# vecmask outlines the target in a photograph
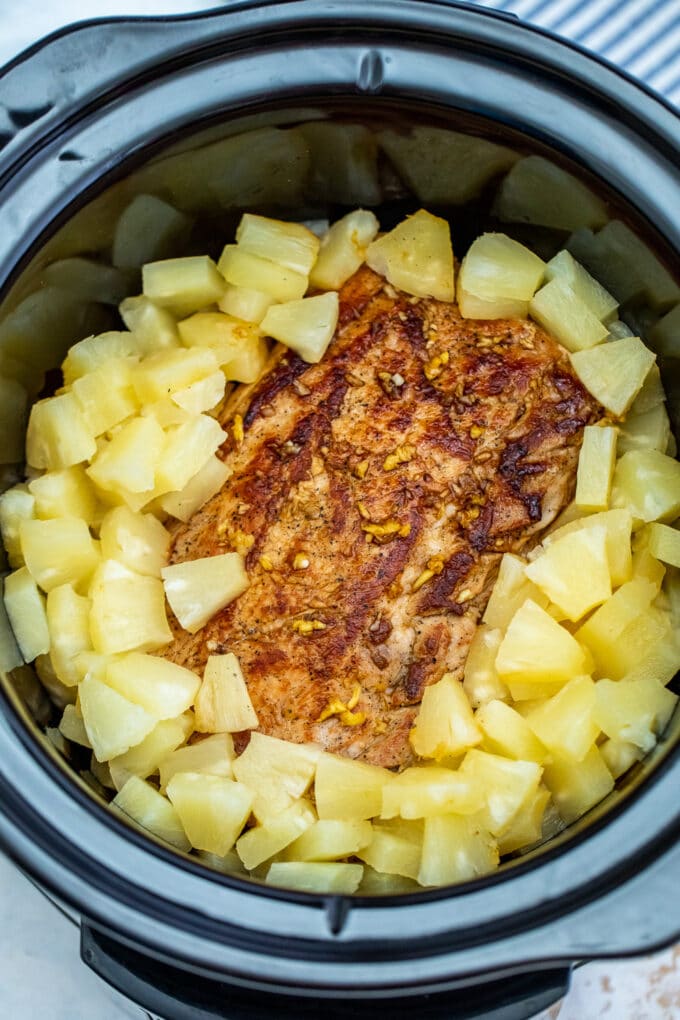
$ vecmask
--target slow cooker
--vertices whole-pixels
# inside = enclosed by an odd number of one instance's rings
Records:
[[[105,258],[119,213],[137,191],[158,192],[194,217],[201,241],[234,228],[239,196],[217,208],[203,191],[210,165],[202,159],[216,140],[254,130],[334,119],[367,126],[370,131],[430,124],[550,159],[586,183],[671,272],[680,252],[680,118],[644,86],[580,50],[510,16],[443,0],[344,0],[274,0],[262,3],[237,0],[216,13],[166,19],[104,20],[65,30],[28,51],[0,72],[0,373],[18,372],[31,398],[41,392],[70,342],[115,323],[115,309],[83,291],[63,315],[38,298],[50,285],[46,270],[54,259],[83,255]],[[83,960],[109,983],[147,1010],[162,1017],[395,1016],[525,1018],[564,995],[572,966],[592,958],[652,952],[680,937],[679,711],[654,751],[621,780],[608,799],[548,843],[505,863],[497,874],[455,887],[400,895],[314,896],[277,890],[214,871],[142,834],[115,815],[43,734],[53,708],[29,666],[3,673],[0,688],[0,844],[24,872],[81,925]],[[311,218],[369,201],[353,193],[350,179],[343,195],[310,196],[303,185],[247,196],[246,208]],[[463,249],[493,209],[493,173],[465,203],[445,208]],[[392,171],[384,170],[378,203],[385,219],[418,203]],[[514,230],[545,249],[566,236],[563,225],[514,223]],[[660,359],[671,411],[680,375],[671,356]],[[648,325],[666,309],[637,304],[629,309],[633,321]],[[272,166],[279,183],[294,180],[294,167]],[[157,168],[184,167],[174,183]],[[1,469],[7,485],[17,469],[12,462]]]

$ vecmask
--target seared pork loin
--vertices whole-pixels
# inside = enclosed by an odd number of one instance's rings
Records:
[[[461,318],[455,305],[396,292],[384,279],[364,267],[342,287],[337,334],[321,364],[311,366],[280,347],[260,382],[237,390],[220,417],[230,436],[220,453],[233,472],[222,491],[174,533],[171,563],[237,550],[245,554],[251,587],[193,636],[174,626],[174,641],[162,654],[201,673],[209,655],[233,651],[240,661],[262,732],[295,742],[314,741],[331,751],[392,768],[407,764],[413,757],[408,738],[425,687],[449,671],[461,678],[467,652],[504,551],[526,551],[572,497],[583,427],[599,418],[600,409],[573,374],[566,352],[531,320],[474,321]]]

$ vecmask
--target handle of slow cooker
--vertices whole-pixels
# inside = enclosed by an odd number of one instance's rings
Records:
[[[521,973],[460,989],[418,996],[408,995],[402,998],[327,999],[306,995],[278,995],[271,992],[237,986],[183,971],[129,948],[83,921],[81,928],[81,956],[85,963],[108,984],[154,1016],[166,1020],[273,1020],[317,1020],[321,1015],[327,1020],[411,1020],[416,1017],[420,1020],[526,1020],[552,1005],[567,993],[572,969],[564,967]]]

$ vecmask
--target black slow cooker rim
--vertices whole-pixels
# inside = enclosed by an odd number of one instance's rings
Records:
[[[325,941],[330,937],[330,941],[338,945],[337,937],[341,935],[345,938],[352,938],[349,930],[346,902],[340,898],[321,898],[281,892],[266,889],[266,897],[267,901],[278,900],[290,904],[315,906],[320,902],[325,909],[326,919],[313,936],[313,940],[321,939]],[[3,717],[1,721],[5,729],[5,733],[18,737],[23,750],[28,756],[23,759],[24,764],[28,765],[28,757],[32,756],[46,776],[45,761],[40,762],[36,756],[38,752],[38,745],[20,721],[16,713],[11,707],[7,698],[3,696]],[[8,843],[10,851],[20,858],[23,866],[30,870],[45,884],[49,885],[53,880],[44,866],[45,856],[39,863],[34,854],[29,853],[16,831],[14,840],[6,818],[3,818],[0,829]],[[439,902],[443,899],[459,899],[470,894],[470,887],[466,885],[439,893],[424,893],[405,898],[400,897],[394,905],[402,907],[417,907],[426,902]],[[674,775],[680,774],[680,762],[676,753],[674,762],[670,755],[664,767],[649,777],[639,793],[657,788],[661,782],[667,789]],[[659,836],[659,842],[655,849],[646,844],[644,849],[661,854],[676,833],[678,819],[670,823]],[[243,887],[244,883],[206,872],[200,876],[201,881],[207,879],[227,887],[232,886]],[[465,5],[456,4],[444,5],[437,2],[436,7],[446,6],[466,13],[484,17],[490,15],[497,17],[500,12],[490,12],[469,8]],[[134,841],[139,843],[144,842],[144,852],[152,852],[158,856],[173,857],[175,867],[180,859],[154,846],[147,840],[142,840],[134,834]],[[97,804],[95,811],[101,815],[101,820],[107,828],[115,829],[121,824]],[[494,887],[507,881],[506,875],[500,875],[488,880],[483,880],[474,886]],[[391,899],[389,903],[383,899],[379,905],[372,902],[366,903],[359,901],[352,904],[352,908],[370,906],[373,910],[391,906]],[[128,24],[130,19],[101,19],[93,24],[99,26],[107,26],[113,24]],[[77,906],[86,913],[90,910],[94,913],[92,902],[88,903],[88,898],[81,895]],[[6,780],[10,796],[4,795],[0,789],[0,803],[8,804],[18,792],[10,789],[8,780]],[[554,850],[545,852],[542,859],[547,867],[551,862],[550,854],[559,856],[559,852]],[[64,895],[65,887],[63,883],[54,883],[54,892],[60,895]],[[300,4],[295,0],[289,0],[287,7],[295,6],[307,8],[315,5],[306,3]],[[105,911],[99,915],[103,922],[111,921],[111,915]],[[584,835],[584,842],[596,836],[594,829]],[[250,4],[240,4],[234,9],[241,11],[250,9]],[[636,857],[627,861],[631,868],[641,862]],[[194,21],[194,15],[186,18],[171,19],[175,21],[190,22]],[[245,933],[243,926],[238,926],[239,937],[243,942]],[[514,19],[502,18],[503,22],[512,24],[513,29],[520,27],[514,24]],[[216,17],[214,13],[209,13],[198,15],[199,18]],[[2,750],[0,750],[0,771],[4,772],[2,757]],[[258,938],[262,947],[266,941],[260,932]],[[267,5],[268,10],[280,6],[274,2]],[[42,52],[43,47],[35,47],[30,53]],[[69,789],[74,792],[73,780],[68,779]],[[249,897],[255,891],[251,884],[247,890]],[[68,33],[56,33],[53,39],[61,38]],[[515,878],[518,872],[506,872],[507,876]],[[88,800],[86,807],[89,814],[93,804]],[[65,782],[66,777],[59,773],[59,783]],[[564,958],[571,956],[574,950],[572,946],[571,952],[565,952]],[[128,843],[133,839],[129,831],[126,838]],[[450,933],[447,933],[448,945],[451,945]],[[146,23],[155,19],[138,19]],[[131,883],[130,890],[134,894],[135,886]],[[606,828],[610,819],[599,828]],[[78,26],[75,32],[87,26]],[[531,870],[535,872],[537,865],[533,865]],[[355,971],[353,978],[356,982],[357,975]],[[22,727],[19,731],[14,723]],[[550,37],[548,33],[538,33]],[[79,797],[84,796],[79,790]],[[34,822],[38,820],[34,814]],[[570,844],[569,850],[574,849]],[[149,945],[154,942],[151,938]],[[400,5],[405,7],[414,5]],[[550,959],[557,958],[551,955]],[[643,802],[638,799],[638,804]],[[650,94],[650,98],[656,98]],[[40,754],[44,754],[41,748]],[[0,88],[2,83],[0,78]]]

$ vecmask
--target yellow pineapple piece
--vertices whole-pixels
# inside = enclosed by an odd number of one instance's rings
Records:
[[[314,778],[321,750],[313,744],[295,744],[262,734],[253,731],[247,749],[234,761],[233,771],[236,778],[254,792],[253,813],[263,823],[287,808],[308,790]]]
[[[480,707],[474,718],[483,733],[483,741],[482,748],[494,754],[504,756],[518,760],[533,761],[541,764],[547,756],[546,748],[536,736],[526,719],[518,712],[501,700],[492,700]]]
[[[483,621],[489,628],[505,630],[516,612],[524,603],[529,598],[544,609],[548,606],[548,600],[536,585],[529,581],[526,575],[527,562],[515,555],[506,552],[502,557],[497,578],[483,616]]]
[[[231,779],[233,772],[232,767],[234,755],[233,741],[229,733],[216,733],[189,745],[169,749],[159,762],[160,782],[163,791],[175,774],[188,772],[215,775]]]
[[[215,373],[219,367],[217,353],[207,346],[194,346],[187,348],[181,348],[162,350],[145,358],[133,374],[133,384],[140,404],[149,404],[167,397]]]
[[[172,633],[167,622],[163,584],[159,579],[138,574],[114,560],[106,560],[93,577],[89,592],[92,602],[90,621],[90,630],[95,651],[107,655],[131,651],[147,652],[156,650],[172,640]]]
[[[319,249],[319,238],[311,231],[300,223],[286,222],[245,212],[242,217],[236,233],[236,240],[241,250],[270,260],[305,276],[309,275]]]
[[[680,567],[680,532],[674,528],[658,523],[652,523],[647,526],[648,546],[649,552],[658,559],[672,566]]]
[[[606,204],[577,178],[546,158],[532,155],[517,161],[504,179],[497,195],[494,212],[500,219],[511,222],[528,223],[570,231],[583,227],[597,228],[606,223],[609,217]]]
[[[579,763],[572,758],[553,756],[551,762],[545,766],[544,781],[550,792],[561,817],[568,823],[573,822],[605,797],[614,788],[614,780],[598,748],[594,745]]]
[[[628,627],[645,614],[659,590],[658,585],[642,577],[636,577],[620,587],[576,632],[577,640],[586,645],[594,658],[597,669],[605,675],[610,675],[608,671],[615,648]]]
[[[46,592],[63,584],[72,584],[76,586],[89,578],[99,562],[99,555],[86,523],[78,518],[58,518],[50,520],[25,520],[20,526],[21,548],[27,567],[39,586]]]
[[[0,533],[10,566],[16,568],[24,564],[20,540],[20,526],[22,521],[35,518],[35,499],[26,484],[18,484],[0,494]]]
[[[585,350],[578,350],[571,355],[572,366],[580,380],[589,392],[608,410],[619,416],[626,412],[641,389],[655,359],[654,355],[638,337],[626,337]]]
[[[648,753],[656,743],[657,736],[663,732],[677,704],[678,697],[654,679],[627,680],[613,681],[602,678],[595,686],[594,717],[598,726],[611,739],[632,743],[644,753]]]
[[[546,809],[550,800],[550,791],[540,786],[535,792],[531,793],[509,825],[498,839],[498,846],[501,856],[535,844],[543,838],[543,822]]]
[[[47,653],[50,649],[50,638],[43,597],[39,591],[33,578],[25,566],[4,577],[4,604],[14,637],[25,662],[31,662],[39,655]]]
[[[368,819],[380,815],[382,804],[382,791],[391,774],[387,770],[365,763],[325,753],[319,757],[316,768],[315,795],[317,809],[320,819]]]
[[[204,348],[212,350],[220,365],[224,365],[243,347],[262,336],[260,329],[252,323],[221,312],[199,312],[178,322],[178,329],[183,344],[188,348]]]
[[[628,741],[608,738],[598,747],[603,759],[614,779],[618,778],[643,757],[644,752],[635,744]]]
[[[586,656],[582,648],[569,632],[558,624],[547,612],[528,599],[515,614],[509,625],[496,659],[496,668],[502,680],[515,680],[536,684],[538,696],[543,683],[565,683],[573,676],[585,672]]]
[[[269,294],[250,287],[229,285],[218,303],[220,310],[229,316],[247,323],[259,325],[264,317],[268,309],[274,301],[273,297]]]
[[[4,600],[5,586],[5,579],[0,577],[0,669],[7,674],[25,663],[20,650],[8,616]],[[64,703],[64,698],[60,699],[59,694],[60,689],[67,691],[56,677],[50,676],[48,683],[42,683],[49,690],[48,684],[52,680],[56,693],[54,700],[56,704]],[[41,653],[36,662],[36,670],[40,676],[38,668],[39,663],[43,663],[45,668],[49,663],[49,656]]]
[[[186,836],[178,815],[173,805],[152,786],[137,776],[131,776],[112,802],[112,807],[118,810],[147,831],[182,851],[189,851],[190,843]]]
[[[625,421],[620,427],[617,447],[620,455],[632,450],[640,450],[651,449],[666,453],[672,440],[672,436],[669,418],[664,404],[660,403],[641,413],[633,413],[636,401],[627,416]]]
[[[301,299],[307,290],[307,275],[281,265],[272,260],[246,251],[239,245],[227,245],[223,251],[218,264],[219,270],[229,285],[251,288],[270,295],[274,301],[285,302]]]
[[[523,245],[504,234],[488,233],[480,236],[472,244],[462,262],[459,277],[459,287],[469,295],[493,304],[499,301],[501,314],[504,315],[503,301],[526,302],[531,300],[544,274],[545,264],[540,258]]]
[[[108,443],[102,445],[87,471],[90,478],[103,490],[115,493],[147,494],[150,499],[154,487],[156,467],[164,448],[166,440],[162,429],[154,418],[140,416],[132,419],[122,427]]]
[[[218,370],[210,375],[172,394],[172,402],[192,416],[214,409],[224,397],[226,381],[224,372]]]
[[[62,371],[65,384],[70,386],[77,379],[104,366],[108,361],[139,356],[142,352],[138,337],[130,332],[118,332],[112,331],[86,338],[71,346],[62,365]]]
[[[79,702],[86,731],[94,753],[98,761],[103,762],[122,754],[140,742],[151,732],[157,720],[142,708],[132,703],[111,688],[90,676],[86,676],[81,682],[79,688]]]
[[[89,524],[96,523],[101,512],[93,486],[82,465],[75,465],[58,471],[49,471],[29,482],[28,489],[34,500],[35,516],[42,520],[63,517],[74,517],[81,518]]]
[[[582,676],[571,680],[555,695],[531,711],[526,718],[527,723],[545,747],[562,757],[569,757],[579,761],[583,759],[598,736],[601,728],[595,718],[595,686],[590,677]]]
[[[318,820],[298,838],[288,846],[284,854],[286,860],[303,862],[310,861],[332,861],[354,855],[369,846],[373,838],[373,828],[368,820]]]
[[[366,261],[370,268],[387,278],[390,283],[407,293],[422,297],[432,297],[444,301],[454,301],[454,269],[449,224],[444,220],[421,209],[398,225],[391,231],[371,243],[366,250]]]
[[[67,704],[64,709],[63,714],[58,727],[60,733],[68,740],[81,746],[91,749],[91,747],[82,718],[75,705]]]
[[[193,731],[193,716],[190,711],[176,718],[164,719],[156,724],[145,738],[126,752],[113,758],[109,762],[110,775],[115,789],[120,790],[132,775],[145,778],[159,771],[160,765],[182,744],[186,741]]]
[[[81,408],[74,393],[65,393],[36,402],[30,412],[26,440],[26,460],[33,468],[56,470],[78,464],[91,458],[96,451],[95,439],[88,426]]]
[[[196,848],[222,856],[233,847],[250,815],[253,797],[251,791],[240,783],[224,777],[202,773],[176,773],[170,780],[167,787],[167,795],[178,814],[191,845]]]
[[[304,360],[311,363],[316,363],[320,361],[334,335],[337,323],[339,306],[337,293],[333,290],[324,294],[271,306],[260,325],[263,331],[292,349]]]
[[[159,306],[143,295],[126,298],[119,307],[121,318],[134,337],[140,353],[146,355],[168,348],[178,347],[180,344],[176,321],[168,310]]]
[[[564,248],[547,263],[545,273],[546,280],[561,279],[569,286],[579,301],[586,305],[595,317],[603,323],[610,323],[616,316],[618,308],[618,301]]]
[[[522,319],[527,317],[529,312],[529,302],[510,298],[485,299],[471,293],[464,288],[459,274],[456,293],[456,297],[461,315],[465,318],[476,319],[501,319],[509,318]]]
[[[269,342],[258,332],[254,332],[242,342],[232,356],[221,366],[226,380],[250,384],[259,380],[268,362],[270,354]]]
[[[579,620],[590,610],[607,599],[612,594],[607,549],[607,534],[604,526],[577,529],[552,542],[526,569],[526,576],[537,585],[571,621]]]
[[[104,559],[117,560],[138,573],[160,578],[160,571],[167,561],[170,542],[170,535],[161,523],[151,514],[135,513],[125,506],[119,506],[109,510],[102,520],[100,528],[101,553]]]
[[[505,831],[530,795],[537,790],[543,769],[535,762],[511,760],[505,757],[474,749],[467,753],[460,770],[461,774],[472,782],[482,799],[483,809],[475,816],[493,836],[497,836]]]
[[[302,799],[296,801],[289,807],[271,819],[264,825],[259,825],[250,829],[240,837],[236,844],[237,852],[246,869],[251,870],[282,851],[314,824],[317,816],[309,803]]]
[[[48,594],[46,604],[46,613],[50,639],[50,655],[55,674],[61,682],[68,686],[76,685],[82,678],[75,662],[75,657],[81,652],[92,649],[89,624],[91,607],[91,603],[89,598],[78,595],[70,584],[64,584],[51,590]]]
[[[273,862],[270,867],[265,878],[266,884],[311,893],[341,895],[353,894],[359,888],[364,872],[363,866],[355,863],[305,862]]]
[[[339,290],[349,277],[355,273],[365,260],[367,247],[374,241],[379,229],[378,220],[372,212],[359,209],[348,214],[333,224],[322,238],[319,253],[310,274],[310,285],[323,290]]]
[[[132,358],[110,359],[100,367],[81,376],[73,382],[72,391],[82,411],[88,429],[96,438],[138,411],[138,404],[132,383],[132,379],[136,360]]]
[[[585,426],[583,440],[579,457],[576,492],[574,501],[577,507],[588,512],[606,511],[608,507],[617,451],[617,428],[605,426]]]
[[[381,817],[387,819],[398,817],[412,819],[455,813],[468,814],[480,810],[483,805],[483,798],[468,777],[451,769],[434,767],[428,768],[415,766],[395,775],[391,775],[383,787]]]
[[[212,259],[203,255],[198,255],[164,260],[145,264],[142,268],[143,294],[160,306],[169,309],[178,316],[184,315],[218,301],[225,289],[225,282]]]
[[[161,573],[167,599],[181,626],[191,633],[197,633],[213,615],[240,595],[249,585],[243,557],[237,553],[227,553],[171,565],[162,569]]]
[[[495,666],[495,662],[503,635],[499,628],[493,629],[483,623],[478,625],[469,648],[464,668],[463,688],[471,705],[476,708],[496,699],[503,699],[509,696],[507,687],[498,677]]]
[[[155,490],[159,493],[181,491],[191,479],[212,457],[227,438],[226,434],[215,419],[205,414],[199,414],[183,424],[169,428],[166,432],[165,445],[156,463],[155,472]]]
[[[140,705],[158,720],[177,717],[187,710],[193,703],[200,685],[200,678],[193,672],[166,659],[138,652],[133,652],[114,659],[109,663],[106,674],[106,684],[134,703]]]
[[[420,869],[418,875],[418,882],[424,886],[441,886],[472,879],[491,872],[498,866],[499,858],[497,842],[476,816],[449,816],[427,818],[425,825]]]
[[[582,529],[605,528],[607,556],[612,586],[616,587],[631,579],[632,573],[631,541],[632,515],[628,509],[620,508],[594,514],[574,520],[564,524],[544,537],[542,544],[546,547],[566,536]]]
[[[658,520],[663,522],[674,520],[680,513],[680,463],[670,457],[655,450],[647,449],[626,452],[618,461],[615,469],[613,498],[616,505],[629,507],[634,518],[647,522]]]
[[[376,871],[383,873],[398,875],[417,880],[421,863],[421,845],[398,835],[378,828],[374,828],[370,841],[364,848],[359,850],[356,855]]]
[[[216,456],[212,456],[206,463],[190,480],[182,490],[161,496],[158,501],[158,505],[167,513],[185,522],[214,495],[221,490],[231,473],[231,469]]]
[[[238,660],[232,652],[222,655],[209,655],[202,679],[195,701],[197,728],[202,732],[238,732],[258,726],[258,720]]]
[[[529,309],[530,315],[568,350],[573,352],[587,350],[602,342],[608,336],[608,329],[593,312],[585,302],[580,299],[564,277],[556,276],[537,291],[530,302]]]
[[[426,688],[415,722],[410,734],[410,741],[416,753],[422,757],[441,759],[450,755],[456,755],[480,742],[483,737],[475,722],[471,706],[462,684],[454,678],[453,674],[445,674],[440,681]]]

